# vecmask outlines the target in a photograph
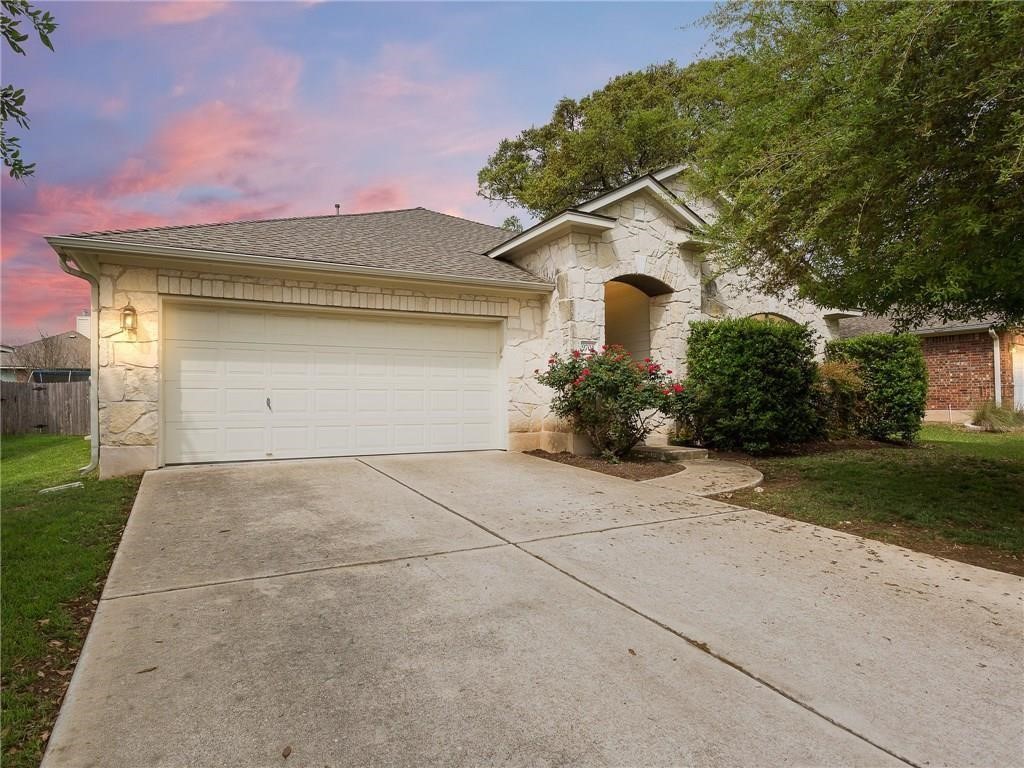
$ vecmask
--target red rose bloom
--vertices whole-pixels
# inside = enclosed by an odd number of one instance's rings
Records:
[[[674,384],[673,389],[675,393],[680,393],[684,391],[684,387],[678,383]]]

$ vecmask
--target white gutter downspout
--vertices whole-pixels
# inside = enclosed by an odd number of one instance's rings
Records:
[[[86,280],[91,286],[90,335],[92,346],[90,354],[90,402],[91,444],[90,463],[78,470],[82,474],[87,474],[98,467],[100,446],[99,429],[98,372],[99,348],[98,317],[99,301],[99,286],[98,279],[77,267],[73,267],[68,264],[66,253],[60,252],[59,257],[59,263],[62,270],[70,275]]]
[[[987,331],[993,340],[993,354],[994,394],[994,402],[997,407],[1002,406],[1001,379],[1001,354],[999,334],[991,326]]]

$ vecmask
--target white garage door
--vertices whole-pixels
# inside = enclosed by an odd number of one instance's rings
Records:
[[[387,317],[369,314],[255,311],[208,305],[168,305],[163,320],[163,442],[165,463],[203,462],[502,448],[498,368],[499,330],[498,323]]]

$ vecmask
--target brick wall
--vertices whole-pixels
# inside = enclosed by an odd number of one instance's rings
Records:
[[[929,376],[929,384],[926,409],[971,409],[980,403],[994,398],[993,379],[993,342],[987,331],[972,333],[922,337],[921,341]],[[1004,365],[1004,380],[1009,357],[1007,344],[1007,361]]]

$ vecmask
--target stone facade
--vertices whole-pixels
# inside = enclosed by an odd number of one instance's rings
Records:
[[[645,191],[596,211],[616,220],[613,228],[600,234],[570,233],[527,253],[509,257],[514,263],[555,283],[555,288],[544,307],[542,330],[508,331],[506,352],[510,374],[510,447],[517,449],[573,450],[583,447],[548,410],[548,392],[533,379],[533,370],[544,367],[550,354],[605,343],[604,289],[607,282],[625,276],[644,275],[666,285],[670,292],[649,297],[651,357],[680,375],[686,372],[686,340],[690,322],[718,316],[740,317],[760,313],[778,314],[800,323],[809,323],[817,334],[819,353],[827,340],[838,335],[835,324],[824,319],[820,310],[805,302],[780,300],[750,291],[739,274],[718,275],[663,203]],[[715,300],[710,307],[705,294],[710,277],[714,276]],[[714,211],[706,204],[697,210],[707,219]]]
[[[615,222],[602,233],[571,232],[507,258],[531,273],[548,279],[555,289],[546,293],[504,293],[495,288],[478,291],[380,279],[294,279],[298,273],[275,268],[223,271],[148,266],[105,256],[99,265],[99,375],[101,475],[132,473],[157,466],[159,459],[160,335],[160,297],[195,297],[249,302],[265,306],[283,305],[478,316],[504,319],[505,335],[502,364],[507,377],[509,449],[586,450],[549,411],[550,392],[535,381],[535,373],[552,353],[605,343],[605,284],[617,278],[641,276],[649,291],[650,354],[669,369],[684,373],[689,322],[718,315],[739,316],[768,312],[809,323],[825,340],[835,332],[817,310],[800,302],[783,302],[746,291],[740,275],[717,275],[664,202],[645,190],[601,208],[597,213]],[[138,313],[138,329],[132,332],[121,330],[121,309],[130,303]],[[697,209],[706,217],[714,213],[709,205]]]

